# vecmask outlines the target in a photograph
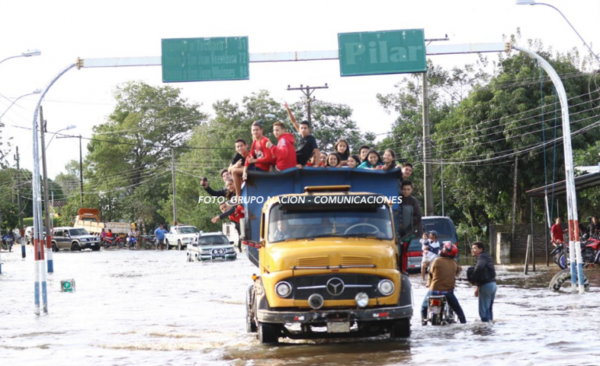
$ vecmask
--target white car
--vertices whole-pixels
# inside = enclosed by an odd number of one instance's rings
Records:
[[[189,262],[197,261],[214,260],[222,259],[223,260],[234,260],[237,258],[237,254],[233,244],[234,242],[229,240],[222,232],[214,232],[210,233],[202,233],[197,236],[195,241],[187,247],[187,258]]]
[[[169,232],[165,236],[165,243],[168,250],[176,246],[179,251],[185,249],[188,245],[193,243],[197,236],[199,231],[196,227],[189,225],[178,225],[176,226],[172,226]]]

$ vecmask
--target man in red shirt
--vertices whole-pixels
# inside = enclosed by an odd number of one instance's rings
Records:
[[[251,129],[253,140],[248,156],[246,158],[243,171],[240,178],[240,172],[234,172],[235,179],[234,177],[236,196],[241,197],[241,183],[247,179],[247,171],[254,171],[269,172],[274,160],[271,150],[266,147],[266,144],[270,141],[265,137],[263,135],[262,120],[253,122]]]
[[[266,147],[271,149],[271,151],[275,157],[275,165],[277,170],[280,171],[296,167],[297,163],[295,148],[295,140],[293,135],[287,132],[284,123],[280,121],[278,121],[273,124],[273,133],[278,139],[277,145],[273,145],[270,141],[266,144]]]
[[[551,227],[551,233],[552,239],[550,239],[554,242],[564,243],[563,233],[567,231],[563,229],[561,225],[562,222],[560,218],[556,218],[555,224]]]

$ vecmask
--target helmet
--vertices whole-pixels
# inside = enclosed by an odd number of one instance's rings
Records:
[[[458,253],[458,249],[455,245],[450,242],[444,242],[441,250],[440,251],[440,255],[446,257],[454,258]]]

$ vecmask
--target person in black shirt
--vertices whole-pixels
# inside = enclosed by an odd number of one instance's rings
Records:
[[[311,133],[310,123],[307,121],[302,121],[299,126],[287,103],[285,103],[284,106],[292,123],[301,135],[296,152],[297,162],[297,167],[301,168],[306,165],[310,158],[314,155],[315,159],[319,159],[320,155],[316,139],[314,137]],[[318,166],[320,162],[314,161],[312,166]]]
[[[225,197],[228,191],[227,182],[231,180],[232,184],[233,182],[231,175],[227,169],[223,169],[221,172],[221,176],[226,185],[223,189],[217,190],[212,189],[209,185],[208,180],[205,179],[201,180],[201,185],[206,191],[206,192],[212,196],[223,197]]]
[[[242,183],[241,181],[247,156],[249,155],[248,148],[247,144],[245,140],[240,138],[235,141],[235,147],[236,153],[233,158],[229,167],[228,170],[233,178],[235,186],[240,188]]]
[[[339,139],[334,146],[335,151],[339,156],[341,160],[339,165],[342,166],[346,166],[349,155],[349,147],[347,141],[344,139]]]

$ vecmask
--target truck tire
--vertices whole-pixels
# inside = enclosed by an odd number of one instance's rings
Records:
[[[411,333],[410,324],[410,319],[406,318],[405,319],[401,319],[393,321],[390,333],[390,337],[393,339],[404,338],[409,338]]]
[[[277,344],[279,340],[278,340],[281,333],[281,327],[279,324],[261,323],[258,328],[258,339],[261,344]]]
[[[59,251],[59,247],[58,249],[56,242],[52,242],[52,250],[53,252],[57,252]]]
[[[247,292],[246,299],[246,329],[248,333],[257,333],[257,327],[254,321],[253,312],[252,313],[254,298],[254,292],[253,290],[254,286],[250,285]]]
[[[81,247],[80,246],[77,242],[73,242],[71,246],[71,251],[81,251]]]

